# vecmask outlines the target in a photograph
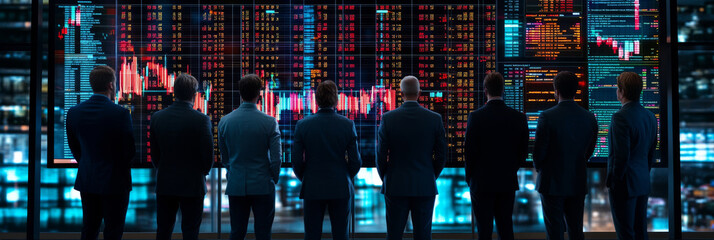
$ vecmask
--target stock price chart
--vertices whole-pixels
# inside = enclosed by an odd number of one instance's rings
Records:
[[[359,137],[358,144],[366,166],[374,166],[377,130],[381,115],[400,106],[399,80],[408,74],[420,78],[423,93],[419,99],[423,106],[442,114],[447,133],[449,166],[463,166],[463,142],[468,114],[486,103],[481,80],[491,71],[503,72],[506,82],[505,102],[528,116],[530,130],[534,130],[540,112],[556,104],[553,94],[552,77],[562,70],[574,71],[583,80],[576,101],[596,114],[600,127],[595,159],[607,157],[607,130],[611,115],[620,108],[615,96],[616,76],[623,71],[634,71],[642,75],[646,83],[642,103],[658,115],[659,111],[658,41],[659,35],[658,1],[654,0],[491,0],[457,1],[411,0],[363,1],[331,0],[299,1],[295,0],[211,1],[73,1],[53,1],[51,8],[52,49],[51,70],[54,123],[51,166],[70,166],[75,163],[67,145],[64,120],[67,110],[92,95],[88,74],[95,65],[109,65],[117,71],[116,102],[131,111],[139,154],[135,166],[151,166],[149,125],[151,114],[170,105],[173,100],[173,81],[178,74],[187,73],[197,77],[201,86],[192,106],[211,117],[217,138],[216,126],[221,117],[241,105],[236,83],[243,74],[256,73],[263,79],[265,85],[259,103],[260,110],[278,119],[282,137],[284,163],[289,163],[293,132],[297,121],[317,111],[314,89],[323,80],[334,80],[340,89],[337,111],[355,121]]]

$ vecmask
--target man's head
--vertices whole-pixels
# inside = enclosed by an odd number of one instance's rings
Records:
[[[112,100],[115,96],[116,80],[115,71],[110,67],[105,65],[96,66],[90,73],[89,78],[91,87],[94,93],[99,94],[107,95]]]
[[[579,87],[579,80],[577,76],[573,72],[567,71],[562,71],[557,74],[553,79],[553,83],[555,91],[555,96],[557,99],[570,100],[574,99],[575,96]]]
[[[498,72],[490,72],[484,79],[484,83],[483,83],[485,91],[486,94],[488,98],[497,97],[502,97],[504,89],[504,80],[502,75]]]
[[[643,86],[642,78],[637,73],[631,72],[622,72],[617,78],[617,95],[618,99],[621,103],[625,103],[631,101],[639,101]]]
[[[195,97],[198,87],[198,81],[192,76],[188,74],[181,74],[174,80],[174,94],[175,98],[179,101],[193,101]]]
[[[336,106],[338,99],[337,91],[337,87],[335,83],[331,80],[327,80],[322,82],[317,86],[316,95],[316,99],[317,103],[320,108],[331,108]]]
[[[260,92],[263,85],[260,77],[255,74],[247,74],[241,78],[238,84],[239,86],[239,92],[241,97],[243,101],[248,102],[256,103],[259,96],[260,96]]]
[[[412,76],[406,76],[401,80],[400,84],[400,88],[402,96],[405,101],[416,101],[421,93],[421,91],[419,81],[416,77]]]

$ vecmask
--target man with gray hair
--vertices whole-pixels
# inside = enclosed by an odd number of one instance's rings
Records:
[[[445,132],[441,115],[423,107],[417,102],[421,92],[418,79],[412,75],[403,78],[400,84],[401,92],[404,103],[398,108],[383,114],[379,128],[378,143],[377,170],[383,183],[381,192],[385,195],[387,222],[387,239],[392,240],[402,239],[409,214],[411,212],[415,240],[426,240],[431,239],[431,226],[435,197],[438,193],[436,185],[436,180],[444,167],[446,159],[446,145]]]
[[[183,239],[198,239],[203,210],[203,202],[206,192],[206,185],[205,178],[211,169],[213,162],[213,144],[212,127],[209,117],[193,108],[193,101],[197,93],[198,82],[192,75],[182,74],[175,79],[174,86],[174,103],[167,108],[157,112],[151,116],[150,132],[151,160],[156,170],[157,235],[155,239],[171,239],[177,212],[180,207],[182,216],[181,225]]]

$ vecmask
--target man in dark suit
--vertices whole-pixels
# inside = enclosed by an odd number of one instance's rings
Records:
[[[407,220],[410,212],[414,229],[414,239],[419,240],[431,239],[431,227],[435,198],[438,193],[436,185],[436,181],[444,167],[446,159],[446,147],[445,132],[441,115],[422,107],[417,101],[421,92],[418,79],[413,76],[408,76],[402,79],[400,86],[402,96],[405,101],[400,107],[382,115],[382,119],[378,130],[377,169],[383,184],[381,192],[385,195],[387,222],[387,238],[391,240],[402,239]]]
[[[325,209],[329,211],[332,230],[332,238],[336,240],[348,240],[348,223],[351,206],[351,200],[354,194],[353,179],[360,169],[361,161],[357,145],[357,138],[356,129],[353,121],[336,113],[334,108],[338,102],[337,88],[334,82],[328,80],[320,83],[317,88],[316,95],[317,104],[320,108],[317,113],[298,121],[295,131],[292,156],[292,163],[294,172],[297,178],[302,181],[300,197],[304,199],[305,223],[305,240],[321,239]]]
[[[648,239],[647,226],[647,203],[650,190],[650,170],[655,161],[654,154],[657,143],[657,123],[654,114],[642,106],[639,101],[643,85],[641,77],[634,72],[624,72],[617,79],[617,98],[622,104],[622,108],[612,116],[609,133],[609,153],[607,183],[609,190],[610,204],[618,239]]]
[[[548,239],[563,239],[566,225],[569,239],[584,239],[583,224],[584,198],[588,191],[586,164],[594,150],[598,128],[595,116],[591,113],[577,104],[574,99],[579,87],[579,79],[574,73],[565,71],[555,76],[553,83],[555,90],[555,98],[559,101],[557,105],[541,113],[538,120],[533,157],[535,169],[538,173],[536,188],[541,195],[542,204]]]
[[[96,66],[89,75],[89,81],[94,93],[89,99],[73,107],[68,111],[66,119],[66,129],[69,147],[79,166],[75,186],[81,195],[83,215],[83,223],[81,239],[97,239],[103,218],[105,223],[104,234],[104,239],[121,239],[131,190],[131,162],[135,155],[135,146],[130,111],[114,103],[116,80],[114,70],[107,66]]]
[[[182,218],[181,228],[184,239],[198,239],[199,230],[202,219],[203,203],[206,192],[206,185],[205,178],[213,165],[213,139],[211,129],[211,123],[209,117],[193,108],[193,103],[198,87],[198,81],[193,77],[187,74],[181,74],[174,81],[174,103],[167,108],[157,112],[151,116],[150,134],[151,160],[156,169],[157,239],[171,239],[178,209],[181,209]]]
[[[485,93],[488,99],[487,104],[479,109],[469,114],[465,139],[466,159],[465,164],[466,182],[470,187],[471,197],[479,235],[478,239],[492,239],[494,216],[500,239],[514,239],[512,216],[514,207],[515,191],[519,189],[518,185],[517,172],[521,164],[525,162],[528,152],[528,128],[525,114],[508,107],[503,100],[504,80],[500,73],[494,72],[487,75],[484,80]]]
[[[218,126],[218,144],[221,152],[222,160],[227,170],[227,181],[226,194],[229,200],[231,231],[230,238],[234,240],[244,240],[247,233],[250,215],[252,209],[254,217],[254,231],[256,240],[270,240],[275,211],[275,184],[278,183],[281,164],[281,152],[280,131],[276,119],[262,112],[257,108],[257,104],[263,84],[260,78],[254,74],[246,74],[238,83],[239,92],[242,102],[239,107],[221,119]]]

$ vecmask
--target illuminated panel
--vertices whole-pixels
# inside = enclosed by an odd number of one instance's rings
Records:
[[[515,59],[536,59],[555,60],[563,58],[581,58],[585,55],[584,50],[584,42],[582,38],[581,26],[583,21],[582,12],[582,2],[574,0],[506,0],[501,2],[504,19],[503,23],[504,57]]]
[[[706,127],[687,127],[685,128],[681,128],[680,133],[680,146],[681,160],[684,162],[714,162],[714,129]]]
[[[412,71],[416,73],[416,77],[420,79],[420,83],[423,93],[420,98],[420,103],[425,107],[434,111],[442,113],[442,117],[445,121],[447,144],[453,147],[449,149],[453,150],[454,134],[448,126],[451,126],[453,116],[449,115],[454,111],[453,105],[449,105],[454,101],[454,93],[452,90],[455,86],[455,82],[449,80],[454,78],[449,78],[449,66],[451,55],[449,27],[450,19],[447,5],[432,5],[418,5],[412,6],[412,11],[414,15],[412,19],[415,25],[412,40],[413,47],[412,50]],[[451,150],[448,154],[452,154]]]
[[[232,96],[226,92],[228,86],[231,82],[227,67],[228,63],[226,53],[226,35],[228,19],[226,17],[227,7],[223,5],[204,5],[200,7],[201,26],[200,24],[201,51],[200,54],[200,78],[203,86],[202,90],[207,102],[199,103],[194,103],[199,109],[204,108],[211,119],[213,126],[217,126],[222,116],[223,116],[231,111]],[[218,138],[218,128],[214,127],[212,131],[214,138]],[[217,142],[214,142],[214,152],[218,153],[219,151]],[[201,106],[207,104],[207,106]]]
[[[63,4],[54,9],[57,35],[53,36],[55,49],[54,56],[56,65],[62,68],[55,68],[55,86],[62,91],[55,91],[56,107],[61,113],[61,119],[55,119],[64,128],[55,135],[54,157],[57,162],[75,162],[69,160],[74,158],[68,146],[64,120],[69,109],[92,96],[92,90],[88,80],[89,74],[96,65],[113,64],[116,51],[116,46],[101,44],[105,41],[114,39],[116,32],[111,24],[115,10],[114,5]]]
[[[510,107],[523,113],[523,91],[525,75],[525,69],[529,66],[526,64],[506,64],[501,66],[501,72],[504,78],[504,102]]]
[[[197,77],[202,86],[193,104],[195,108],[209,115],[215,127],[220,118],[240,105],[236,84],[242,75],[254,73],[262,77],[265,85],[259,103],[260,110],[278,119],[284,145],[283,161],[287,162],[291,153],[292,135],[297,121],[318,111],[313,88],[321,81],[334,80],[339,87],[337,111],[355,121],[358,130],[360,150],[367,166],[373,165],[376,133],[381,114],[394,109],[402,103],[398,92],[400,80],[407,75],[419,76],[424,91],[420,99],[423,105],[443,115],[447,135],[449,166],[458,166],[463,159],[463,137],[468,113],[484,105],[482,80],[487,73],[496,70],[502,72],[506,80],[506,104],[528,114],[531,126],[535,124],[539,112],[554,104],[549,82],[557,71],[571,70],[587,80],[581,103],[597,114],[601,129],[597,154],[605,157],[608,118],[620,107],[614,99],[614,77],[622,71],[633,71],[643,74],[647,83],[642,103],[655,111],[659,105],[656,1],[632,0],[628,2],[597,0],[582,1],[568,0],[484,0],[466,3],[453,1],[414,0],[410,2],[391,0],[368,3],[347,0],[335,1],[320,0],[310,2],[257,0],[250,3],[237,3],[226,1],[140,1],[136,0],[102,5],[89,2],[56,5],[55,54],[58,91],[62,100],[56,105],[63,111],[91,95],[86,77],[94,64],[107,64],[118,70],[117,102],[132,111],[141,166],[149,166],[148,126],[151,114],[170,105],[173,98],[173,82],[180,73],[188,73]],[[63,135],[56,138],[56,158],[66,162],[71,158]]]
[[[643,77],[644,89],[642,94],[641,103],[648,109],[654,112],[659,122],[659,51],[658,40],[659,26],[658,1],[651,1],[629,0],[625,1],[613,0],[591,0],[588,6],[588,59],[589,103],[591,111],[596,115],[599,127],[598,141],[595,152],[595,157],[608,157],[608,132],[612,114],[620,109],[620,104],[617,100],[616,93],[616,77],[622,72],[627,71],[636,72]]]
[[[448,69],[449,89],[447,101],[449,112],[447,116],[447,130],[448,144],[452,146],[449,152],[459,162],[464,162],[464,142],[466,126],[468,115],[471,111],[475,110],[483,96],[478,79],[483,79],[486,69],[482,62],[478,61],[476,52],[487,61],[491,55],[477,45],[477,40],[483,40],[487,38],[477,39],[482,34],[476,34],[477,31],[486,31],[483,26],[478,24],[484,17],[478,13],[484,5],[467,5],[451,5],[447,6],[448,16],[448,36],[449,44]]]
[[[404,68],[410,69],[411,62],[407,55],[412,51],[410,51],[408,43],[411,39],[408,18],[406,18],[402,5],[377,5],[375,10],[376,14],[375,19],[375,41],[376,85],[382,86],[386,89],[399,89],[399,83],[402,77],[412,73],[404,72]],[[386,102],[386,108],[390,110],[396,107],[397,103],[402,101],[401,96],[397,94],[394,102]]]

